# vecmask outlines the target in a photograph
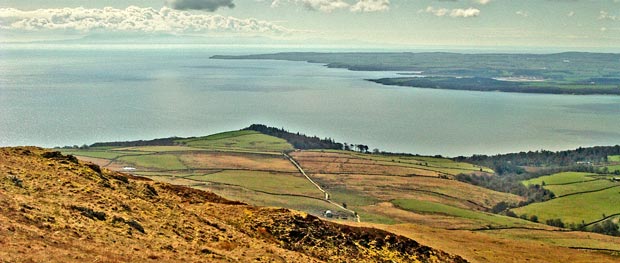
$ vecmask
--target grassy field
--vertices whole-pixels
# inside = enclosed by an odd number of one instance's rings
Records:
[[[543,188],[550,190],[557,196],[563,196],[568,194],[572,194],[581,192],[592,191],[601,189],[616,185],[620,185],[611,181],[607,179],[602,179],[598,180],[593,180],[580,183],[569,184],[563,185],[548,185]]]
[[[461,173],[492,174],[492,170],[471,164],[455,162],[444,158],[398,155],[364,154],[355,152],[327,150],[305,150],[290,153],[308,174],[330,194],[331,200],[339,204],[345,203],[359,214],[362,222],[401,226],[405,224],[428,227],[437,233],[460,233],[464,238],[483,228],[486,233],[491,228],[517,227],[521,228],[551,230],[550,226],[484,212],[500,202],[516,203],[525,200],[519,196],[495,191],[450,179],[453,175]],[[62,150],[88,160],[92,160],[108,168],[122,171],[123,166],[134,166],[139,169],[133,173],[156,180],[211,191],[226,198],[261,206],[283,207],[302,211],[321,217],[325,210],[331,210],[351,223],[353,215],[323,200],[323,194],[300,174],[295,166],[281,154],[281,150],[290,150],[291,146],[279,139],[249,131],[238,131],[179,141],[182,145],[166,146],[114,147]],[[565,223],[597,220],[602,217],[602,213],[612,214],[620,198],[620,187],[604,191],[554,199],[548,202],[529,205],[515,210],[519,214],[537,215],[541,221],[550,218],[562,218]],[[545,187],[558,195],[600,189],[615,184],[603,177],[585,173],[562,173],[522,182],[526,184],[540,184],[545,181]],[[540,259],[544,259],[544,251],[552,251],[561,246],[575,244],[579,239],[562,241],[563,234],[542,240],[539,235],[523,233],[493,232],[476,236],[490,242],[503,242],[511,246],[522,242],[535,244],[526,249],[540,249]],[[483,242],[479,242],[476,251],[455,249],[454,251],[475,256],[473,262],[494,262],[501,253],[484,250]],[[586,242],[587,246],[605,248],[611,247],[606,240],[598,243]],[[440,242],[429,237],[428,242]],[[534,245],[547,247],[542,249]]]
[[[608,161],[611,162],[620,162],[620,155],[616,155],[612,156],[608,156]]]
[[[443,174],[450,175],[454,175],[462,173],[468,173],[479,172],[494,173],[491,169],[484,167],[480,167],[469,163],[457,162],[449,159],[433,157],[423,156],[395,155],[377,154],[365,154],[356,152],[331,150],[329,151],[306,151],[303,153],[311,156],[316,160],[317,154],[332,162],[345,161],[350,162],[353,160],[359,163],[373,164],[377,166],[389,166],[393,167],[415,169],[419,173],[434,175]],[[305,156],[301,155],[296,157],[302,158]]]
[[[291,154],[304,168],[313,173],[329,173],[342,174],[363,173],[371,175],[383,175],[410,176],[412,175],[433,177],[446,176],[450,177],[457,174],[464,173],[475,173],[480,172],[480,169],[487,172],[492,172],[490,169],[477,167],[471,164],[455,162],[451,160],[441,158],[427,157],[394,156],[390,155],[374,154],[367,154],[345,151],[304,151],[300,152],[295,152]]]
[[[385,202],[395,199],[417,199],[447,204],[468,209],[487,209],[492,207],[499,202],[504,201],[517,203],[523,199],[513,194],[502,193],[479,187],[457,181],[430,177],[406,177],[352,174],[314,174],[313,177],[319,184],[329,186],[329,191],[340,191],[355,192],[364,196],[368,196],[380,201]]]
[[[618,262],[618,256],[599,252],[568,248],[572,247],[587,247],[620,250],[620,238],[591,233],[577,232],[568,232],[525,229],[509,229],[478,231],[444,230],[429,226],[417,224],[397,224],[395,225],[371,225],[369,226],[385,229],[414,239],[422,243],[448,251],[462,256],[471,262],[570,262],[574,263],[579,262],[583,263],[600,262]]]
[[[617,203],[620,203],[620,187],[616,187],[600,191],[575,195],[553,199],[542,203],[535,203],[512,210],[519,215],[525,214],[529,216],[536,215],[542,223],[546,220],[559,218],[566,223],[573,223],[578,224],[583,222],[587,223],[598,220],[603,218],[603,214],[610,215],[620,213],[620,208]]]
[[[188,152],[186,153],[179,153],[175,155],[188,166],[195,169],[235,169],[258,170],[262,170],[286,172],[297,172],[296,167],[290,163],[290,161],[281,155],[272,155],[251,153],[225,152]]]
[[[402,199],[392,200],[393,204],[400,208],[418,213],[438,214],[473,220],[486,224],[493,227],[514,227],[528,225],[529,223],[523,220],[499,215],[465,209],[437,203],[418,200]]]
[[[171,170],[188,169],[179,159],[176,155],[168,154],[149,154],[147,155],[137,155],[125,156],[118,158],[121,161],[132,164],[138,167],[166,170]]]
[[[573,172],[563,172],[565,173],[560,173],[547,176],[540,177],[529,180],[523,181],[523,184],[528,185],[543,185],[543,181],[545,185],[564,184],[571,183],[584,182],[594,180],[596,180],[595,175],[596,174]]]
[[[313,185],[307,180],[299,174],[267,172],[249,171],[223,171],[223,172],[201,175],[190,176],[185,178],[201,181],[221,183],[244,187],[248,189],[261,191],[270,193],[283,194],[290,194],[305,195],[321,199],[325,196]]]
[[[213,150],[234,151],[256,151],[279,152],[293,149],[292,145],[282,139],[262,134],[255,131],[243,130],[210,135],[210,136],[195,138],[178,140],[178,142],[191,147],[201,148]]]
[[[620,170],[620,165],[609,165],[611,166],[606,166],[608,170],[610,173],[614,173],[615,171]]]

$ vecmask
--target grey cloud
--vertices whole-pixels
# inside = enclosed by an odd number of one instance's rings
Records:
[[[235,5],[232,0],[167,0],[166,3],[171,8],[179,10],[204,10],[212,12],[222,7],[235,8]]]

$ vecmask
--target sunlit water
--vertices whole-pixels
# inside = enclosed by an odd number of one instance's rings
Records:
[[[253,53],[246,50],[171,47],[143,49],[75,47],[59,48],[0,48],[0,145],[37,145],[46,147],[89,144],[100,141],[134,140],[176,136],[197,136],[246,127],[253,123],[260,123],[352,143],[361,143],[384,150],[425,154],[461,155],[543,149],[558,150],[583,146],[620,144],[620,96],[591,96],[547,95],[439,90],[385,86],[369,82],[364,79],[395,76],[398,72],[357,72],[340,69],[330,69],[321,65],[300,62],[208,59],[215,54]]]

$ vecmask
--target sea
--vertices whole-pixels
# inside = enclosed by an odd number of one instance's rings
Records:
[[[0,146],[32,145],[46,147],[92,144],[98,142],[149,139],[176,136],[182,137],[199,136],[239,129],[258,123],[353,144],[364,144],[383,151],[450,156],[502,153],[535,150],[564,150],[587,146],[620,144],[620,96],[602,96],[552,95],[444,90],[389,86],[371,82],[366,79],[400,76],[403,72],[376,72],[329,68],[315,63],[266,60],[225,60],[209,59],[213,55],[232,55],[279,52],[279,49],[249,49],[240,47],[164,45],[131,46],[123,45],[20,45],[0,45]]]

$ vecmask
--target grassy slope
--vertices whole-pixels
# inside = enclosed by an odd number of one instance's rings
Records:
[[[563,172],[565,173],[560,173],[547,176],[544,176],[528,180],[523,182],[526,185],[542,185],[544,181],[546,185],[560,184],[573,183],[590,181],[597,179],[592,177],[596,174],[574,172]]]
[[[293,148],[289,143],[282,139],[262,134],[254,131],[244,130],[240,131],[227,132],[203,137],[179,140],[177,141],[190,147],[203,148],[212,150],[241,151],[255,151],[278,152],[288,150],[292,150]]]
[[[583,192],[589,191],[593,191],[610,187],[616,185],[620,185],[618,184],[606,179],[599,180],[595,180],[579,183],[563,185],[548,185],[544,188],[550,190],[557,196],[561,196]]]
[[[519,219],[493,214],[470,210],[428,201],[404,199],[398,199],[392,201],[393,204],[406,210],[418,213],[422,213],[439,214],[474,220],[494,227],[508,227],[527,226],[532,224],[530,223]]]
[[[410,156],[373,155],[339,151],[302,151],[293,155],[307,172],[330,192],[334,201],[346,203],[360,214],[363,222],[376,222],[390,224],[410,222],[439,228],[478,228],[508,226],[526,226],[536,228],[547,227],[526,221],[510,218],[506,218],[477,211],[481,207],[470,202],[475,202],[488,208],[500,201],[518,201],[519,197],[501,193],[451,180],[430,177],[408,176],[417,172],[434,176],[479,171],[480,167],[439,158]],[[133,161],[149,164],[152,169],[160,169],[158,158],[173,162],[175,156],[181,162],[171,165],[182,170],[163,172],[143,171],[156,179],[182,185],[194,185],[198,188],[213,191],[225,197],[260,205],[288,207],[319,215],[326,209],[339,210],[323,201],[305,197],[276,195],[258,192],[253,190],[271,192],[278,194],[304,194],[313,195],[317,193],[297,175],[294,167],[280,156],[276,155],[281,146],[270,148],[264,145],[271,145],[272,138],[242,131],[195,138],[185,146],[154,146],[95,150],[106,152],[123,152],[118,161]],[[393,207],[381,206],[382,202],[388,202],[393,199],[410,199],[404,202],[427,205],[425,213],[417,214]],[[312,172],[312,163],[328,163],[324,168],[336,174],[316,174]],[[581,174],[557,180],[561,182],[583,180],[586,176]],[[199,184],[196,179],[236,185],[210,184]],[[374,175],[354,174],[359,172],[372,171],[379,172],[385,175]],[[204,170],[208,175],[185,170],[185,168]],[[278,171],[274,173],[252,170],[257,168]],[[497,252],[485,251],[484,256],[498,255]],[[317,154],[333,154],[337,156],[317,156]],[[185,175],[196,180],[185,180]],[[421,207],[408,207],[415,211]],[[481,168],[486,172],[492,172],[486,168]],[[226,169],[248,169],[243,171]],[[149,154],[142,157],[135,154]],[[536,240],[533,235],[527,239]],[[311,156],[302,158],[306,153]],[[258,138],[259,142],[251,142]]]
[[[613,156],[608,156],[608,161],[611,162],[620,162],[620,155],[617,155]]]
[[[5,262],[183,262],[349,262],[352,257],[361,262],[375,262],[382,260],[397,262],[464,262],[460,258],[420,245],[413,240],[378,230],[357,228],[326,222],[305,214],[284,209],[260,208],[229,201],[210,193],[173,185],[153,182],[146,179],[93,168],[57,154],[46,157],[45,150],[34,148],[0,148],[0,174],[9,174],[0,178],[0,251],[0,261]]]
[[[303,177],[298,174],[268,172],[246,171],[223,171],[223,172],[201,175],[191,176],[187,178],[199,181],[220,183],[240,186],[245,188],[279,194],[290,194],[305,195],[317,198],[323,198],[323,194],[313,185]]]
[[[589,193],[567,196],[540,203],[534,203],[524,207],[513,209],[514,212],[518,214],[536,215],[542,223],[546,220],[560,218],[566,223],[573,223],[577,224],[583,221],[587,223],[598,220],[603,218],[603,214],[608,215],[620,213],[620,207],[617,206],[620,201],[620,187],[616,187],[610,189]]]
[[[146,155],[136,155],[124,156],[117,158],[121,161],[132,164],[138,167],[151,168],[155,169],[168,170],[174,170],[187,169],[187,167],[179,160],[178,156],[171,154],[150,154]]]

